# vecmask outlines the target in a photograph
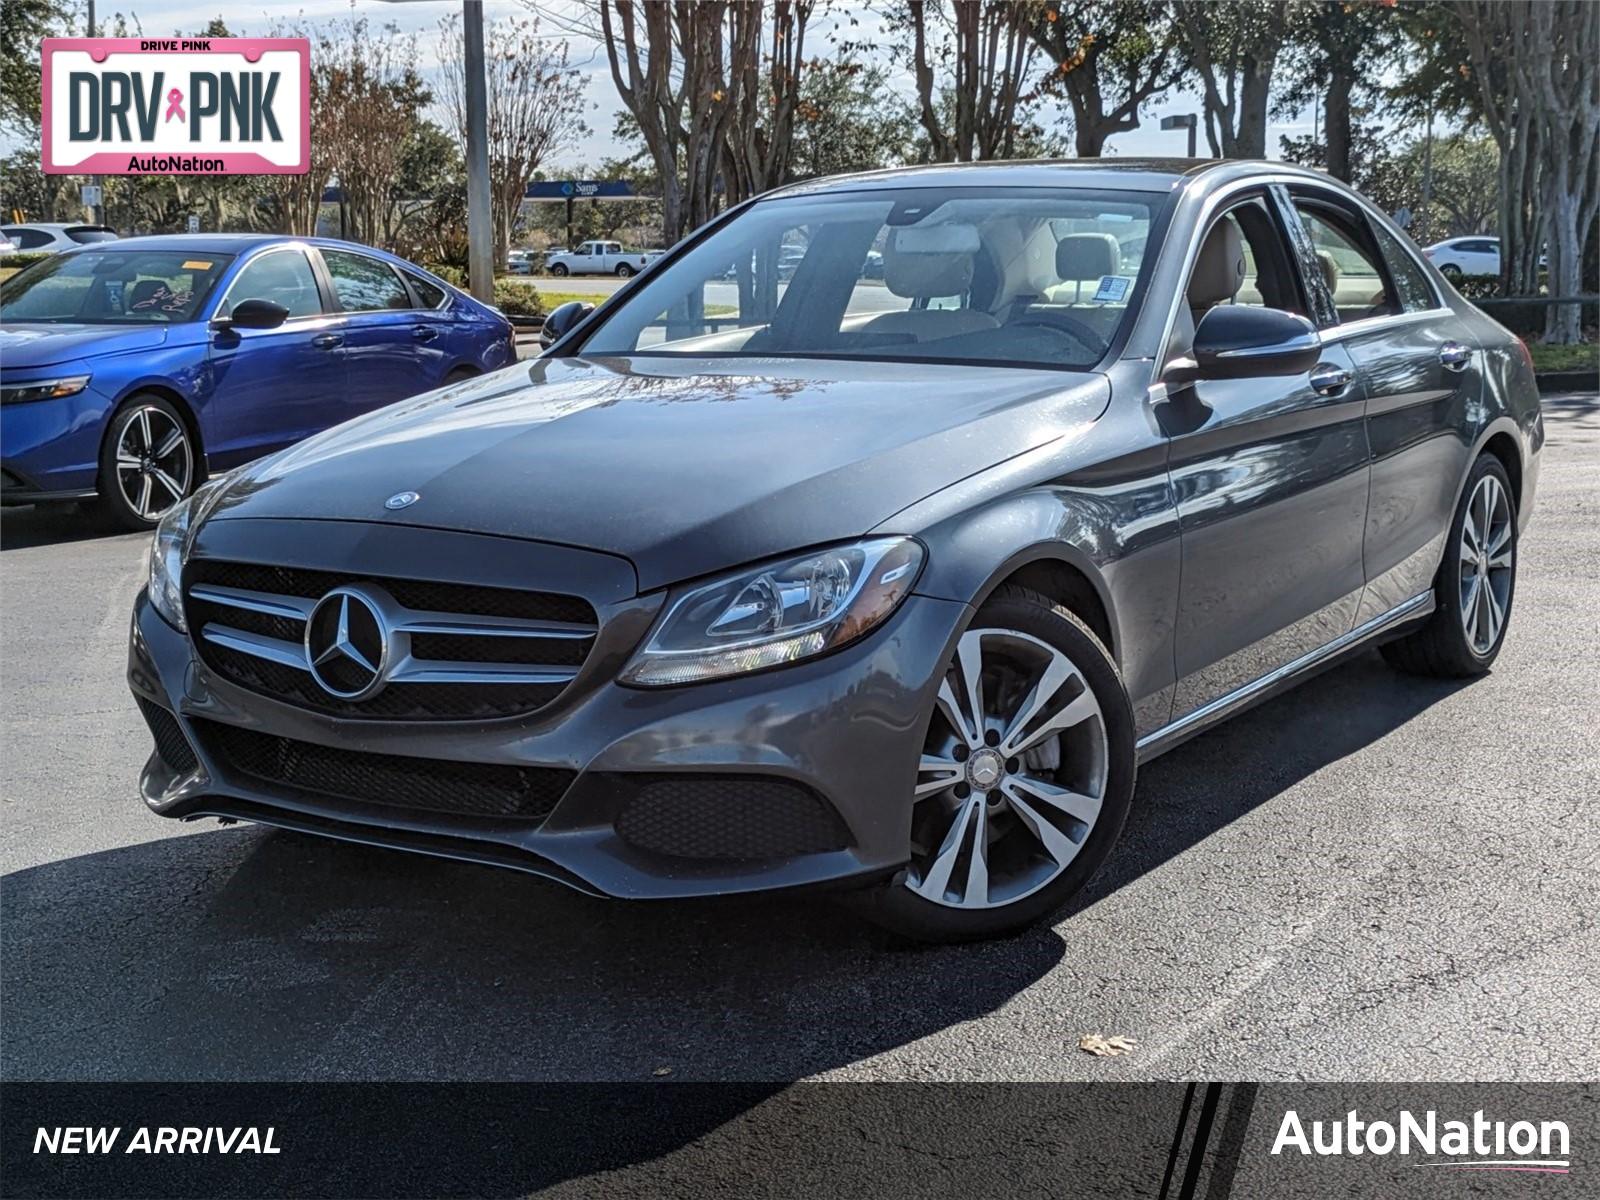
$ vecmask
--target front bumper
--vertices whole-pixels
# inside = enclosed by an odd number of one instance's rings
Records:
[[[959,603],[914,595],[874,634],[832,655],[755,676],[650,692],[602,682],[551,718],[542,715],[482,722],[412,723],[340,720],[265,698],[216,677],[193,653],[188,637],[165,623],[141,591],[133,614],[127,679],[137,698],[174,716],[194,756],[153,754],[140,777],[141,796],[154,812],[171,818],[230,817],[390,847],[526,870],[594,894],[628,899],[709,896],[870,879],[890,874],[908,858],[912,791],[925,727],[940,676],[969,610]],[[264,783],[235,769],[208,747],[207,722],[359,753],[568,770],[576,774],[546,818],[468,816],[375,804]],[[841,834],[837,849],[759,858],[706,857],[644,849],[618,830],[619,819],[645,786],[668,780],[678,785],[673,809],[687,821],[738,823],[740,782],[755,779],[807,788],[835,814]]]
[[[93,383],[83,391],[70,397],[0,406],[0,445],[5,476],[0,481],[0,503],[18,504],[90,498],[95,494],[100,449],[106,421],[113,404],[95,390]]]

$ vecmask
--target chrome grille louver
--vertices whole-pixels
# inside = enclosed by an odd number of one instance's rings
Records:
[[[553,699],[576,677],[599,629],[592,608],[575,597],[425,581],[343,578],[326,573],[202,560],[189,564],[186,595],[190,631],[203,661],[234,682],[303,707],[369,719],[477,719],[534,711]],[[381,689],[363,700],[350,700],[324,689],[311,669],[305,629],[324,594],[336,588],[357,588],[382,618],[389,640]],[[409,599],[455,601],[475,611],[444,611],[405,604],[397,595]],[[264,590],[263,582],[285,590]]]

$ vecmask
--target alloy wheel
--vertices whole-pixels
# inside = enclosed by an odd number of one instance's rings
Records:
[[[1474,652],[1480,655],[1490,653],[1499,638],[1506,619],[1514,570],[1513,520],[1508,496],[1498,477],[1487,473],[1478,483],[1469,501],[1461,530],[1459,596],[1460,614],[1466,637]]]
[[[958,909],[993,909],[1034,894],[1062,873],[1078,855],[1097,822],[1106,795],[1109,757],[1105,720],[1099,702],[1080,669],[1059,649],[1032,635],[1011,629],[987,628],[964,633],[938,694],[937,709],[919,767],[912,835],[912,857],[904,885],[926,900]]]
[[[114,466],[118,486],[129,509],[143,520],[154,521],[188,494],[193,474],[193,456],[187,433],[180,421],[167,411],[153,405],[143,405],[134,409],[123,425],[117,444]]]

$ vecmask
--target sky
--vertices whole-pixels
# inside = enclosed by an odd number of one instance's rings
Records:
[[[282,22],[319,23],[357,15],[419,35],[423,74],[432,80],[439,73],[438,30],[442,19],[461,10],[461,0],[238,0],[199,2],[192,0],[97,0],[98,18],[102,29],[120,12],[134,31],[150,37],[199,32],[212,18],[221,16],[236,36],[261,35]],[[581,5],[575,0],[484,0],[486,37],[492,41],[495,20],[541,12],[545,34],[569,41],[569,62],[586,80],[589,109],[585,119],[592,132],[578,144],[545,165],[549,176],[619,156],[624,150],[610,134],[619,105],[603,49],[596,39],[573,32]],[[1105,153],[1127,156],[1180,155],[1186,153],[1186,131],[1161,132],[1160,117],[1202,110],[1198,96],[1178,92],[1146,105],[1140,129],[1111,138]],[[852,10],[860,17],[866,10],[845,0],[839,0],[808,29],[807,42],[823,54],[827,49],[825,38],[832,25],[842,24]],[[1303,135],[1313,128],[1309,111],[1303,119],[1269,125],[1268,154],[1276,158],[1280,135]],[[910,68],[903,65],[892,74],[892,83],[908,97],[915,95]],[[853,41],[872,34],[870,15],[861,27],[849,31]],[[1203,127],[1199,134],[1199,153],[1206,154]],[[1048,124],[1049,110],[1040,119]]]

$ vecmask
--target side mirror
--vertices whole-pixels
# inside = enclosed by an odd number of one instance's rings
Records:
[[[271,329],[282,325],[289,316],[289,310],[282,305],[262,299],[246,299],[233,306],[231,313],[226,317],[212,322],[213,326],[219,328]]]
[[[1321,339],[1315,326],[1308,319],[1276,309],[1241,305],[1220,305],[1209,310],[1197,325],[1190,357],[1173,361],[1163,376],[1168,385],[1183,385],[1198,379],[1224,379],[1296,375],[1314,368],[1321,355]]]
[[[546,316],[540,335],[540,344],[542,349],[547,349],[577,325],[593,311],[594,305],[576,301],[572,301],[558,307]]]

